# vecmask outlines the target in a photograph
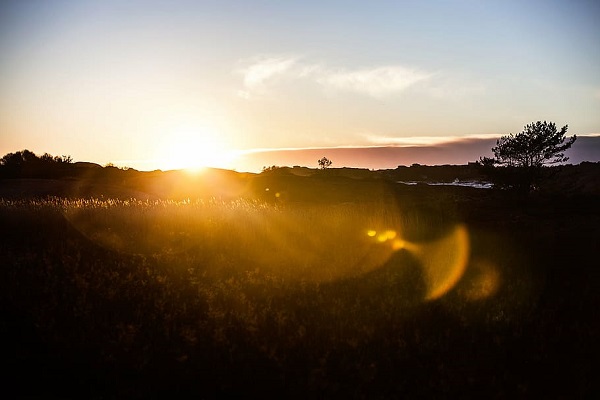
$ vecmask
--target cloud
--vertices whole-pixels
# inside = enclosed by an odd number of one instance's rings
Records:
[[[432,98],[443,99],[457,100],[472,96],[481,95],[485,93],[487,88],[484,84],[478,82],[465,84],[464,82],[445,80],[447,81],[436,82],[432,85],[428,86],[426,90]]]
[[[369,69],[364,69],[349,71],[329,72],[318,78],[318,82],[336,89],[366,94],[375,97],[381,97],[398,93],[419,82],[430,78],[431,74],[399,66],[383,66]]]
[[[284,76],[294,65],[296,62],[296,57],[270,57],[268,58],[262,58],[254,61],[240,71],[243,76],[243,83],[245,90],[240,91],[237,93],[246,98],[250,97],[250,92],[262,89],[270,81],[278,77]]]
[[[500,136],[496,134],[484,134],[453,137],[424,136],[410,137],[395,137],[366,134],[364,136],[368,142],[374,145],[381,146],[415,147],[442,145],[461,141],[497,139]]]
[[[328,90],[353,92],[377,98],[400,93],[419,82],[427,80],[434,74],[398,65],[377,66],[372,68],[354,69],[334,69],[317,63],[298,63],[298,57],[281,56],[256,58],[237,71],[243,75],[243,90],[238,90],[238,96],[249,100],[252,95],[258,93],[262,94],[277,82],[286,81],[301,81],[316,83]]]

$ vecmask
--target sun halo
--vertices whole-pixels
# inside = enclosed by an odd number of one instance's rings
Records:
[[[231,163],[235,157],[233,152],[227,148],[224,141],[221,136],[214,131],[206,129],[186,129],[184,130],[177,130],[170,134],[162,147],[159,151],[163,156],[163,168],[171,170],[176,169],[180,169],[192,172],[196,172],[201,171],[206,168],[229,168]]]

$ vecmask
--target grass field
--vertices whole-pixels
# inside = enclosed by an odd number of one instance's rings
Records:
[[[57,198],[0,200],[2,345],[5,384],[23,397],[92,398],[141,398],[175,396],[210,398],[236,395],[241,397],[320,398],[511,397],[588,398],[598,389],[593,372],[597,353],[593,348],[598,335],[597,253],[599,216],[596,199],[517,199],[491,191],[437,187],[400,190],[381,196],[361,197],[361,201],[286,202],[257,199],[218,200],[214,198],[177,201]]]

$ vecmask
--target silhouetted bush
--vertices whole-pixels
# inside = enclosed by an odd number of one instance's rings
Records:
[[[47,153],[39,157],[34,153],[28,150],[24,150],[13,153],[8,153],[0,159],[0,178],[54,178],[63,176],[69,169],[68,167],[72,164],[72,158],[69,156],[53,156]]]

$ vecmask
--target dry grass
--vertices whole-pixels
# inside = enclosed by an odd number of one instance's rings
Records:
[[[150,397],[155,395],[180,394],[220,397],[225,394],[263,395],[270,393],[288,397],[348,397],[449,396],[473,394],[480,385],[499,397],[545,393],[554,386],[540,383],[544,374],[556,372],[557,344],[586,345],[592,336],[591,321],[584,320],[575,328],[564,325],[565,312],[551,296],[558,288],[543,267],[556,253],[540,254],[532,250],[553,251],[547,237],[534,238],[530,228],[507,236],[507,230],[486,230],[461,220],[459,211],[443,201],[425,206],[403,208],[401,203],[377,202],[279,205],[247,200],[144,201],[52,198],[46,200],[0,201],[3,306],[8,316],[3,325],[4,342],[17,373],[25,373],[48,386],[31,388],[32,394],[49,393],[65,397]],[[427,285],[420,259],[408,251],[394,249],[391,241],[368,233],[392,231],[410,243],[433,243],[451,231],[457,222],[465,223],[470,236],[469,256],[464,274],[453,288],[438,299],[426,301]],[[590,391],[587,364],[574,357],[577,373],[560,370],[577,395]],[[579,317],[589,309],[577,302]],[[533,240],[526,247],[520,245],[525,236]]]

